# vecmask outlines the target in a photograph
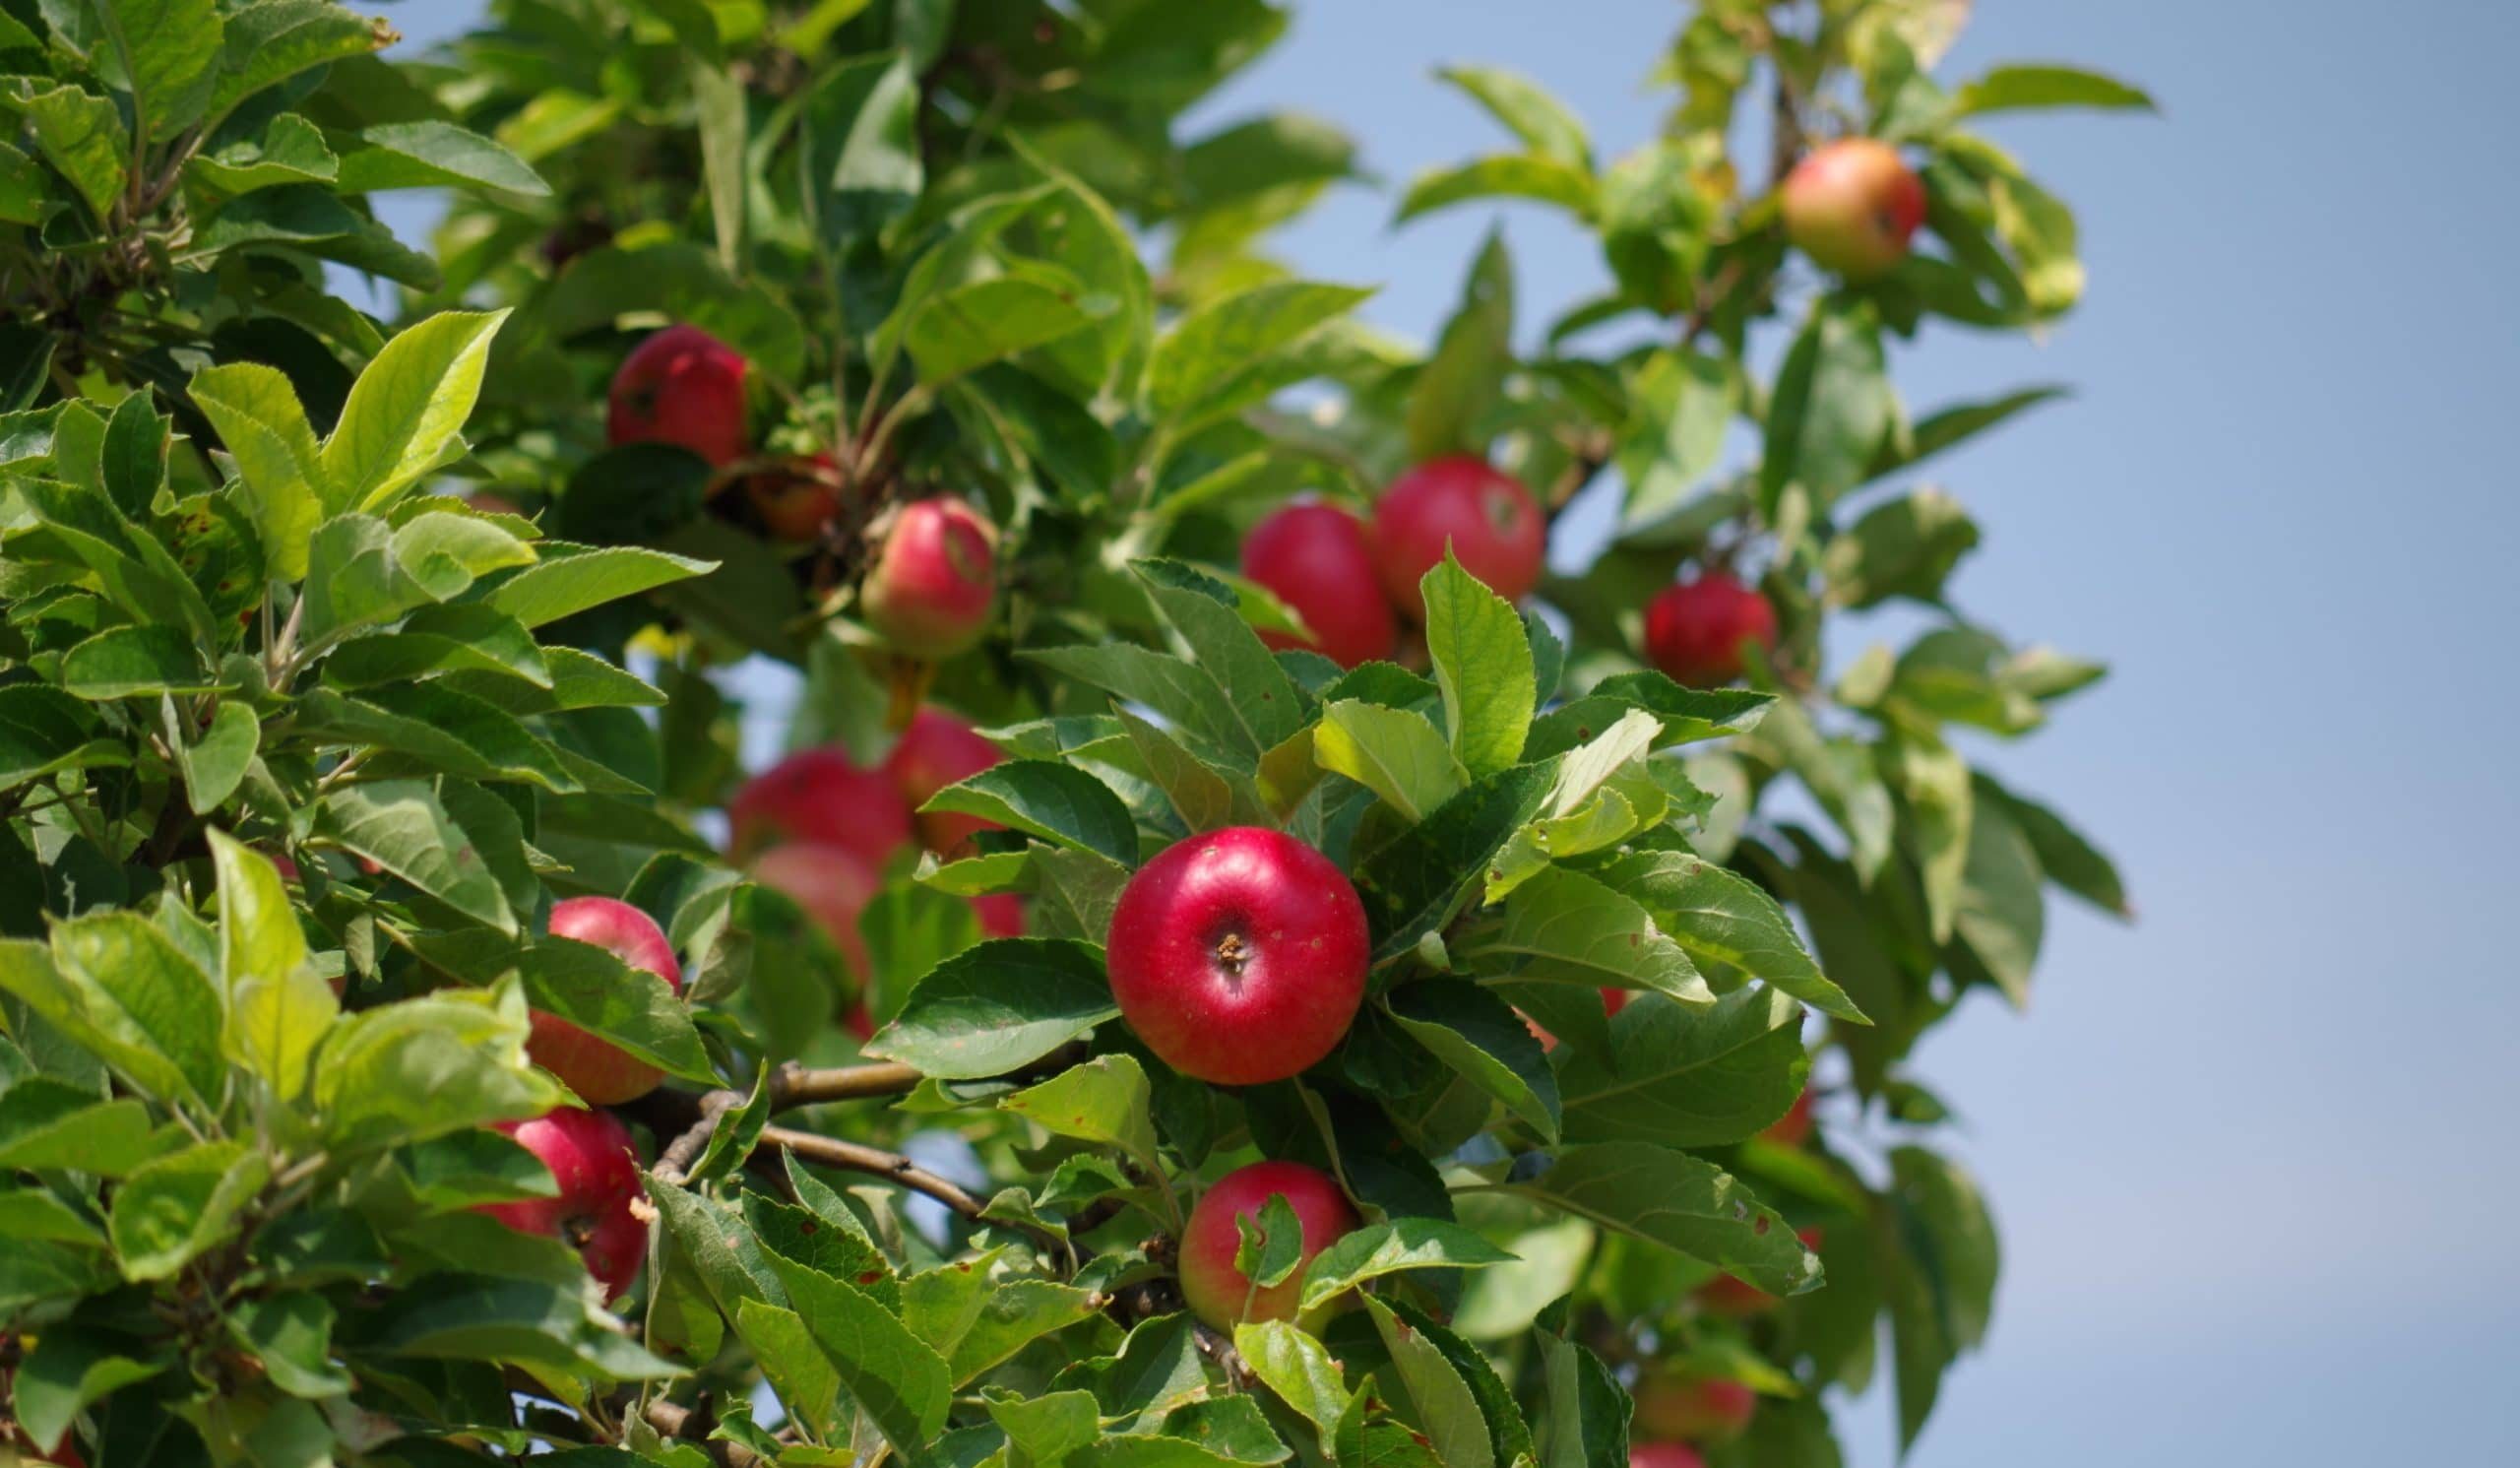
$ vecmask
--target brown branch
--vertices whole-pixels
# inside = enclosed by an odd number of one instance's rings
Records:
[[[900,1062],[882,1062],[851,1066],[808,1069],[790,1062],[780,1067],[771,1078],[773,1109],[908,1094],[924,1078],[915,1068]]]
[[[965,1219],[979,1221],[984,1204],[953,1182],[924,1169],[909,1157],[856,1143],[782,1127],[764,1127],[760,1140],[763,1145],[784,1148],[808,1162],[882,1177],[941,1202]]]

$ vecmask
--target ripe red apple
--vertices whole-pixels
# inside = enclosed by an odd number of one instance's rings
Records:
[[[1193,1206],[1179,1245],[1179,1270],[1182,1292],[1194,1315],[1211,1326],[1229,1333],[1237,1322],[1292,1319],[1296,1313],[1304,1268],[1329,1245],[1360,1225],[1359,1217],[1334,1178],[1312,1168],[1289,1161],[1267,1161],[1240,1168],[1218,1181]],[[1302,1239],[1301,1261],[1292,1275],[1277,1286],[1253,1292],[1250,1279],[1234,1266],[1240,1236],[1235,1219],[1246,1217],[1257,1223],[1264,1205],[1272,1195],[1285,1195],[1299,1221]]]
[[[958,717],[932,707],[922,707],[914,717],[881,766],[914,812],[941,790],[1001,762],[1000,750]],[[917,813],[914,814],[921,846],[942,856],[960,855],[976,832],[998,828],[996,823],[964,813]]]
[[[1797,162],[1782,186],[1781,207],[1789,241],[1816,263],[1853,281],[1875,277],[1897,265],[1909,251],[1911,237],[1926,216],[1927,202],[1923,185],[1891,145],[1870,138],[1851,138],[1823,145]]]
[[[852,973],[861,985],[868,981],[872,965],[857,920],[881,887],[880,871],[857,855],[844,848],[808,843],[779,846],[761,855],[751,867],[754,879],[789,897],[826,931],[840,949]]]
[[[611,444],[658,441],[682,445],[720,469],[744,456],[750,445],[745,388],[746,358],[696,326],[674,325],[649,336],[626,357],[610,385],[607,432]]]
[[[842,496],[842,480],[838,465],[828,454],[792,457],[746,477],[745,491],[771,535],[787,542],[811,542],[819,540],[839,509]]]
[[[1764,597],[1726,572],[1716,571],[1666,588],[1648,603],[1645,617],[1645,644],[1649,661],[1674,680],[1689,686],[1711,687],[1729,683],[1741,675],[1745,642],[1772,651],[1777,641],[1777,620],[1772,606]]]
[[[987,938],[1021,937],[1027,928],[1023,900],[1014,893],[995,893],[973,897],[970,901],[976,911],[982,935]]]
[[[640,1269],[647,1249],[648,1231],[631,1206],[643,1193],[630,1133],[609,1112],[566,1109],[531,1120],[496,1123],[493,1127],[529,1150],[550,1170],[559,1187],[558,1196],[479,1205],[478,1210],[521,1232],[559,1238],[578,1249],[591,1274],[605,1287],[607,1301],[620,1298]]]
[[[1697,1288],[1694,1297],[1700,1308],[1710,1313],[1736,1318],[1743,1318],[1764,1313],[1779,1307],[1783,1300],[1734,1275],[1726,1273]],[[1824,1230],[1815,1227],[1796,1230],[1796,1237],[1807,1249],[1817,1250],[1823,1242]]]
[[[1640,1434],[1716,1445],[1732,1441],[1745,1431],[1756,1406],[1756,1393],[1749,1385],[1735,1380],[1703,1375],[1682,1369],[1650,1373],[1636,1388],[1633,1430]]]
[[[1252,530],[1242,546],[1241,569],[1250,580],[1268,589],[1300,615],[1313,636],[1308,640],[1274,631],[1261,631],[1262,642],[1276,649],[1313,648],[1346,668],[1392,656],[1399,632],[1391,606],[1383,593],[1370,540],[1362,524],[1345,509],[1323,503],[1295,503],[1275,511]]]
[[[1502,598],[1518,602],[1538,585],[1544,565],[1546,528],[1538,506],[1526,487],[1474,455],[1452,455],[1431,460],[1409,471],[1391,484],[1376,506],[1371,537],[1384,588],[1394,604],[1414,619],[1424,620],[1419,579],[1444,558],[1447,543],[1461,566]]]
[[[1131,1028],[1158,1056],[1186,1075],[1224,1085],[1253,1085],[1291,1077],[1329,1053],[1345,1035],[1362,998],[1370,946],[1364,908],[1345,874],[1320,853],[1296,838],[1263,827],[1232,827],[1194,836],[1164,851],[1131,877],[1114,909],[1105,949],[1114,996]]]
[[[912,838],[910,807],[884,772],[857,767],[845,750],[829,745],[791,754],[748,781],[729,803],[730,857],[739,863],[776,845],[797,843],[841,847],[878,870]]]
[[[554,1074],[591,1106],[619,1105],[648,1094],[663,1080],[663,1072],[563,1018],[534,1010],[527,1051],[536,1063]],[[658,974],[678,993],[682,976],[671,943],[656,923],[642,910],[613,898],[582,895],[553,905],[547,930],[554,936],[577,940],[607,950],[631,967]]]
[[[1812,1131],[1811,1097],[1807,1088],[1796,1098],[1786,1115],[1758,1134],[1762,1139],[1786,1148],[1796,1148],[1802,1145]]]
[[[1683,1443],[1664,1441],[1631,1443],[1631,1468],[1705,1468],[1705,1460],[1695,1449]]]
[[[988,519],[963,499],[941,496],[903,505],[883,533],[881,546],[862,583],[862,609],[866,622],[898,652],[928,660],[951,657],[975,645],[986,629],[995,590],[995,529]]]

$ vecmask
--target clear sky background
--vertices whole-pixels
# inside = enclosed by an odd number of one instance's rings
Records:
[[[2005,1236],[2005,1270],[1989,1348],[1958,1368],[1912,1461],[1922,1468],[2520,1463],[2520,1153],[2508,1124],[2520,1104],[2520,973],[2506,929],[2520,898],[2520,777],[2513,770],[2520,506],[2508,435],[2520,410],[2520,191],[2502,115],[2520,9],[2501,0],[1984,0],[1950,74],[2012,59],[2075,60],[2141,83],[2164,103],[2160,118],[2071,113],[2002,124],[1997,135],[2080,211],[2092,286],[2082,310],[2038,347],[1940,331],[1901,355],[1899,385],[1918,408],[2055,380],[2079,393],[1932,467],[1981,518],[1987,543],[1955,582],[1958,605],[1997,628],[2111,661],[2115,675],[1993,764],[2091,827],[2120,860],[2142,914],[2131,929],[2057,906],[2028,1015],[1980,997],[1923,1051],[1918,1067],[1967,1117],[1957,1148],[1983,1176]],[[1569,100],[1613,155],[1651,135],[1658,103],[1638,83],[1681,10],[1667,0],[1297,0],[1292,36],[1200,112],[1201,125],[1275,106],[1317,111],[1350,129],[1386,181],[1494,146],[1497,134],[1428,72],[1453,59],[1518,66]],[[1421,338],[1440,320],[1486,223],[1506,219],[1528,327],[1606,279],[1592,245],[1541,211],[1458,209],[1391,232],[1389,194],[1346,189],[1283,240],[1305,274],[1386,287],[1366,314]],[[416,43],[470,23],[476,0],[410,0],[390,12]],[[1884,1390],[1846,1419],[1856,1468],[1893,1461]]]

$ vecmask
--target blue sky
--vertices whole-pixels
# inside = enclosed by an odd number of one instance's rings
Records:
[[[2083,310],[2039,346],[1942,332],[1901,355],[1900,387],[1918,407],[2053,379],[2079,394],[1932,468],[1980,516],[1987,543],[1955,584],[1965,610],[2010,633],[2110,660],[2117,672],[2031,741],[1989,756],[2006,777],[2077,815],[2116,852],[2143,913],[2131,930],[2060,908],[2026,1017],[1981,1001],[1927,1047],[1920,1067],[1969,1118],[1958,1147],[1983,1176],[2005,1233],[2006,1269],[1989,1350],[1959,1368],[1912,1462],[1930,1468],[2215,1463],[2520,1462],[2507,1370],[2520,1356],[2520,1262],[2504,1239],[2520,1198],[2509,1120],[2520,1101],[2520,983],[2501,925],[2520,886],[2520,779],[2512,772],[2514,586],[2520,528],[2506,430],[2520,387],[2520,190],[2491,102],[2506,95],[2520,8],[2483,0],[2379,7],[2346,0],[1987,0],[1950,65],[1964,75],[2000,59],[2073,59],[2142,83],[2164,102],[2159,119],[2071,114],[2006,124],[1997,134],[2080,211],[2092,286]],[[1292,38],[1202,110],[1207,121],[1292,105],[1347,126],[1387,181],[1490,145],[1486,123],[1428,72],[1449,60],[1510,63],[1569,99],[1613,154],[1651,134],[1658,104],[1637,83],[1679,10],[1668,0],[1298,0]],[[1346,190],[1283,241],[1308,275],[1385,285],[1368,315],[1420,337],[1439,320],[1493,211],[1460,209],[1391,232],[1388,197]],[[1604,273],[1589,243],[1539,212],[1504,210],[1528,323],[1595,288]],[[1880,1392],[1848,1419],[1857,1468],[1892,1461]],[[416,41],[464,25],[472,0],[419,0],[392,12]]]

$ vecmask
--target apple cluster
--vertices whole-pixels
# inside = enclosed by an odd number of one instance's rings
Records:
[[[1305,500],[1282,507],[1254,527],[1242,546],[1242,572],[1300,615],[1309,637],[1265,631],[1262,638],[1276,649],[1309,648],[1347,668],[1396,655],[1404,624],[1423,623],[1418,581],[1451,551],[1463,567],[1499,595],[1518,602],[1538,586],[1544,566],[1546,525],[1529,488],[1475,455],[1450,455],[1420,463],[1397,479],[1376,503],[1369,524],[1340,506]]]
[[[895,651],[908,658],[930,661],[955,656],[976,644],[986,629],[997,592],[997,530],[985,513],[960,497],[941,495],[879,506],[856,501],[851,477],[829,451],[792,455],[758,454],[751,425],[747,363],[742,354],[696,326],[678,323],[648,336],[626,356],[608,388],[607,437],[611,444],[662,443],[688,449],[708,464],[712,496],[738,483],[763,527],[777,540],[803,543],[830,541],[862,526],[863,555],[857,609],[863,622]]]

